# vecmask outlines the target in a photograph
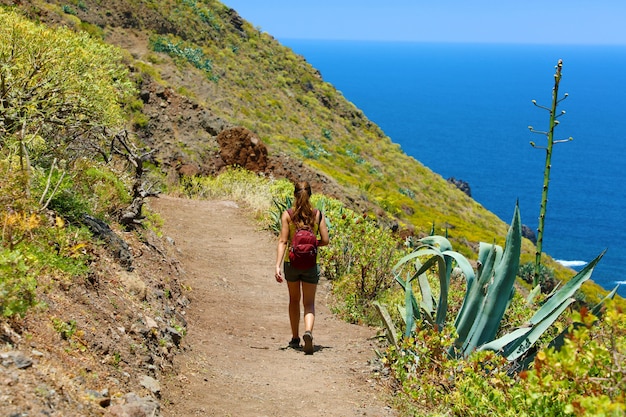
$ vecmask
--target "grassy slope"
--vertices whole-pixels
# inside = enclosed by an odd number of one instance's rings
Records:
[[[502,243],[508,226],[490,212],[413,158],[407,155],[358,109],[322,78],[306,60],[245,21],[238,27],[236,15],[220,2],[211,0],[152,1],[148,0],[121,1],[77,0],[71,1],[31,2],[49,10],[53,8],[76,25],[104,36],[111,27],[133,26],[131,31],[154,34],[157,30],[171,42],[185,47],[201,49],[205,57],[210,58],[212,70],[203,75],[204,82],[199,84],[196,77],[184,77],[168,83],[180,93],[193,98],[222,118],[255,131],[274,153],[282,152],[303,160],[312,167],[335,179],[349,191],[377,204],[390,217],[397,218],[403,226],[414,229],[416,233],[429,233],[434,222],[438,234],[448,233],[455,249],[475,260],[473,248],[480,241]],[[141,68],[159,72],[158,66],[172,61],[160,54],[152,53],[147,56],[134,57]],[[535,248],[529,241],[524,241],[522,262],[532,261]],[[548,265],[556,269],[558,278],[567,278],[573,274],[547,258]],[[181,73],[189,72],[202,73],[180,59],[177,63]],[[63,13],[61,8],[68,5],[72,14]],[[597,288],[586,286],[594,294]],[[516,202],[511,201],[511,214]]]

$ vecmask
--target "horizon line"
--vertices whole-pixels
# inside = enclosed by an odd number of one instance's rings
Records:
[[[462,40],[407,40],[385,39],[359,39],[337,38],[322,38],[300,37],[279,37],[266,33],[281,42],[286,41],[302,41],[345,42],[382,43],[402,43],[425,44],[456,44],[505,45],[548,46],[580,46],[591,47],[595,46],[600,47],[626,47],[626,43],[594,43],[590,42],[586,43],[566,42],[562,43],[556,42],[520,41],[480,41],[476,40],[472,41]]]

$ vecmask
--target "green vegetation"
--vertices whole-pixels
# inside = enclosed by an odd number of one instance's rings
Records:
[[[333,311],[346,320],[355,323],[376,323],[373,303],[384,297],[394,283],[391,268],[406,252],[406,248],[398,235],[388,228],[380,226],[374,218],[357,214],[336,203],[332,205],[327,202],[318,208],[323,210],[331,225],[329,232],[333,244],[321,249],[321,264],[324,275],[333,282],[333,289],[335,296]]]
[[[0,171],[0,219],[2,226],[0,241],[0,314],[5,317],[24,316],[36,302],[36,291],[38,287],[85,278],[89,271],[91,236],[79,223],[80,216],[86,213],[102,217],[113,217],[130,201],[128,183],[124,182],[124,175],[93,157],[105,153],[108,129],[120,129],[126,120],[122,104],[136,91],[127,76],[128,72],[117,49],[65,28],[53,29],[29,21],[14,13],[0,10]]]
[[[182,79],[176,76],[176,84],[171,87],[210,107],[212,113],[234,124],[248,128],[257,134],[267,146],[270,154],[282,153],[298,160],[336,181],[344,189],[345,201],[351,198],[363,199],[383,209],[376,214],[386,217],[388,222],[397,221],[400,228],[407,228],[416,236],[428,235],[434,223],[439,235],[447,228],[449,239],[459,252],[469,258],[476,256],[476,244],[481,241],[502,244],[506,231],[506,224],[455,187],[406,154],[358,109],[330,84],[324,81],[306,60],[242,19],[221,2],[213,0],[158,1],[125,2],[125,7],[145,33],[149,40],[156,41],[164,48],[163,52],[150,51],[133,62],[139,79],[144,73],[167,85],[159,74],[174,63],[186,76]],[[545,265],[554,269],[557,280],[567,279],[570,271],[546,257]],[[587,282],[582,290],[590,302],[600,300],[598,288]],[[141,117],[141,109],[134,105],[133,122],[137,127],[147,126],[146,116]],[[522,244],[522,256],[535,253],[535,247],[525,239]],[[91,2],[84,2],[87,16],[97,13]],[[175,28],[175,37],[162,32],[164,26]],[[145,10],[159,14],[160,20],[154,20]],[[201,68],[204,63],[210,63],[210,71]]]
[[[541,416],[594,415],[617,416],[626,411],[626,371],[623,366],[626,355],[626,319],[623,303],[609,300],[591,312],[585,305],[574,304],[576,290],[589,278],[600,256],[548,298],[538,298],[532,305],[512,286],[522,280],[517,274],[521,241],[521,218],[516,208],[504,249],[492,244],[481,244],[476,271],[464,256],[452,250],[450,242],[442,236],[429,236],[421,239],[416,249],[411,252],[397,234],[377,224],[375,219],[354,213],[335,200],[316,194],[311,200],[327,216],[332,244],[321,249],[320,264],[324,273],[333,283],[334,311],[351,322],[375,324],[380,321],[374,309],[376,305],[387,313],[387,330],[402,329],[403,336],[390,335],[391,345],[379,355],[399,387],[396,406],[407,415]],[[263,225],[276,232],[280,212],[290,205],[293,186],[287,181],[268,179],[237,168],[204,183],[212,195],[233,198],[249,207],[251,212],[259,213],[266,209]],[[203,185],[195,182],[194,195],[204,196]],[[403,292],[392,291],[394,280],[402,285]],[[398,311],[386,311],[385,305],[399,305]],[[454,323],[445,319],[456,314]],[[421,296],[418,302],[414,282]]]
[[[65,28],[53,29],[32,23],[13,13],[0,11],[0,79],[0,147],[9,172],[19,169],[21,182],[27,198],[31,196],[32,176],[43,175],[43,171],[68,170],[80,158],[87,157],[105,148],[103,129],[119,126],[124,122],[124,114],[119,104],[135,91],[126,78],[127,70],[121,63],[121,56],[117,50],[100,42],[92,41],[87,34],[75,33]]]
[[[215,177],[190,177],[184,178],[180,186],[183,193],[188,197],[204,199],[218,199],[222,198],[231,199],[246,204],[256,218],[264,222],[265,227],[270,227],[270,220],[265,218],[272,205],[273,198],[285,198],[289,193],[293,194],[292,185],[286,180],[271,181],[266,178],[254,174],[241,168],[234,167]]]
[[[231,11],[217,0],[131,1],[128,6],[152,40],[152,51],[132,68],[165,84],[159,77],[161,67],[172,64],[192,75],[174,90],[194,92],[194,81],[211,81],[202,98],[219,117],[257,132],[275,155],[280,151],[339,182],[349,199],[355,195],[377,208],[377,214],[353,212],[337,199],[315,194],[312,202],[326,214],[332,244],[321,249],[321,268],[332,283],[333,311],[351,322],[381,325],[376,308],[383,312],[391,343],[379,354],[397,388],[397,406],[408,415],[510,416],[623,415],[625,408],[626,325],[623,300],[607,301],[603,308],[588,310],[599,301],[601,291],[591,285],[575,303],[576,291],[590,277],[595,262],[576,275],[548,260],[545,265],[564,286],[550,297],[522,297],[528,286],[518,275],[518,266],[528,264],[535,247],[521,236],[521,217],[517,209],[506,239],[506,225],[471,199],[407,155],[337,91],[321,79],[306,61],[247,23],[235,24]],[[93,247],[92,238],[78,221],[83,213],[116,220],[130,201],[131,179],[113,164],[107,151],[112,136],[128,123],[144,128],[148,123],[119,51],[90,36],[65,28],[51,29],[0,9],[0,208],[2,227],[0,246],[0,314],[7,319],[25,315],[36,303],[37,290],[87,278]],[[185,178],[178,191],[192,198],[227,198],[244,204],[265,229],[276,231],[277,217],[289,204],[293,184],[234,168],[218,176]],[[78,15],[95,13],[87,0],[58,5],[58,11],[77,28],[95,28],[77,23]],[[81,348],[81,331],[72,320],[53,319],[52,326],[72,347]],[[142,22],[142,7],[160,14],[163,24],[175,26],[177,37],[159,35],[148,20]],[[387,224],[397,220],[399,230],[413,235],[409,242]],[[122,356],[114,351],[112,362],[119,365]],[[401,306],[387,312],[385,305]],[[456,315],[455,324],[445,318]],[[414,251],[410,242],[420,242]]]
[[[205,72],[209,78],[214,81],[218,81],[216,76],[212,75],[212,65],[211,60],[206,57],[201,49],[189,46],[185,46],[182,41],[174,42],[170,39],[164,36],[158,36],[151,40],[151,48],[156,52],[165,52],[176,59],[180,59],[191,64],[195,67]]]
[[[626,410],[625,392],[626,382],[623,365],[626,355],[626,314],[612,302],[608,302],[603,318],[599,320],[583,308],[579,313],[573,313],[572,319],[581,326],[571,326],[569,335],[563,347],[558,350],[551,348],[538,352],[530,369],[512,377],[506,373],[502,361],[489,352],[485,352],[463,367],[463,374],[459,376],[456,389],[450,399],[455,415],[542,416],[621,416]]]
[[[36,213],[28,214],[28,210],[19,212],[3,212],[1,219],[3,227],[2,241],[0,239],[0,315],[8,317],[25,315],[29,308],[36,304],[36,287],[51,279],[58,282],[86,277],[90,255],[87,250],[89,235],[83,230],[67,225],[61,217],[55,217],[52,225],[47,225],[45,217]]]
[[[0,314],[5,317],[11,317],[17,315],[22,315],[26,313],[27,309],[35,303],[35,295],[36,281],[33,273],[26,262],[26,260],[19,250],[11,250],[4,247],[0,253]]]

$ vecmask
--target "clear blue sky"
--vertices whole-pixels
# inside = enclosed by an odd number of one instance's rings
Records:
[[[617,44],[626,45],[626,0],[428,0],[221,0],[224,4],[238,11],[242,17],[256,27],[280,40],[285,39],[379,40],[390,41],[457,42],[486,42],[564,44]]]

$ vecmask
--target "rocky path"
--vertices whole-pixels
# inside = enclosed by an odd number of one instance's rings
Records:
[[[230,201],[200,201],[163,197],[151,201],[151,205],[164,219],[164,231],[176,245],[186,278],[184,283],[192,288],[189,297],[192,303],[188,309],[188,334],[185,339],[186,351],[177,358],[178,375],[166,380],[162,389],[163,416],[388,416],[396,415],[384,402],[384,395],[373,380],[368,362],[374,355],[374,331],[368,328],[347,324],[333,317],[326,306],[326,285],[322,279],[318,293],[316,324],[314,334],[315,354],[309,357],[301,351],[286,348],[290,335],[287,311],[287,289],[285,284],[277,284],[273,277],[276,241],[270,233],[257,230],[243,208]]]

